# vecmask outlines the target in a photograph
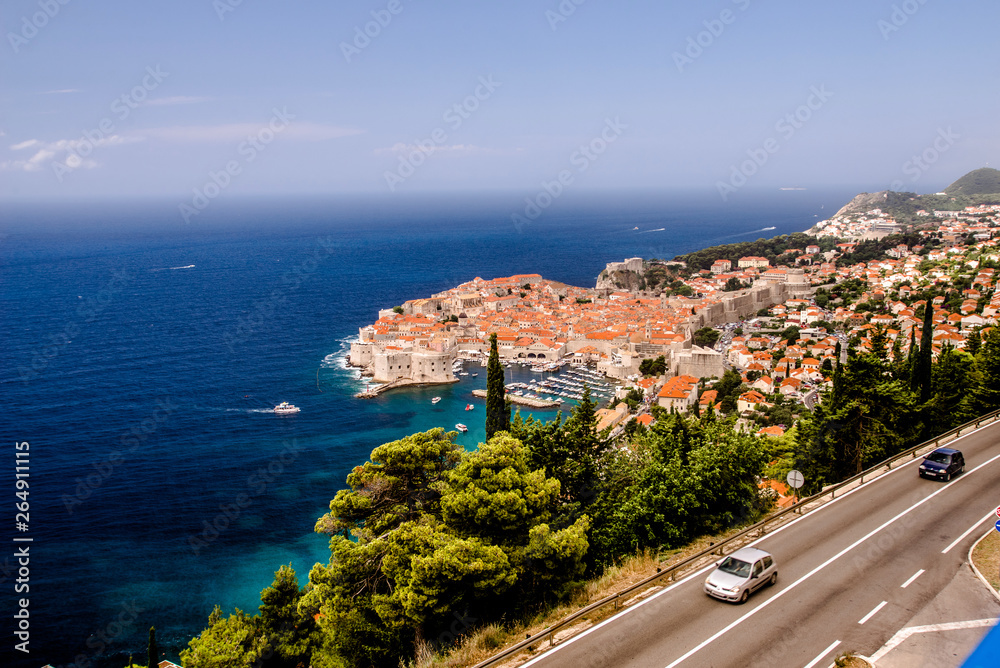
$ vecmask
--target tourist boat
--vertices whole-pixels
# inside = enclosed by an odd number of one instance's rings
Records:
[[[478,375],[478,373],[472,373],[471,376],[473,377],[477,377]]]
[[[458,431],[463,432],[463,433],[468,432],[468,427],[465,425],[461,423],[456,423],[455,427]]]
[[[290,414],[300,412],[300,408],[286,402],[282,402],[275,406],[273,411],[277,414]]]
[[[435,404],[441,401],[441,397],[433,397],[431,401],[432,404]]]
[[[466,411],[469,411],[474,409],[474,405],[472,404],[467,404],[465,408]]]

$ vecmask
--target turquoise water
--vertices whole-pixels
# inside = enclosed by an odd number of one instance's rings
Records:
[[[519,231],[509,221],[518,199],[452,198],[414,202],[263,202],[212,206],[198,228],[178,223],[175,203],[6,207],[0,255],[0,311],[4,325],[0,381],[6,409],[0,419],[6,440],[31,443],[31,656],[13,655],[10,642],[0,648],[0,666],[68,665],[79,657],[94,668],[122,665],[130,653],[144,654],[148,628],[156,624],[160,646],[171,660],[201,628],[214,604],[253,612],[278,566],[291,562],[303,583],[312,564],[328,561],[327,539],[311,530],[351,471],[378,445],[423,430],[465,423],[470,429],[456,440],[470,450],[484,439],[484,402],[471,396],[472,389],[485,388],[485,368],[453,385],[396,390],[369,401],[352,397],[364,384],[342,363],[348,341],[382,309],[455,286],[466,280],[535,272],[574,285],[592,286],[606,262],[633,256],[668,257],[708,245],[803,230],[850,194],[778,193],[726,205],[710,199],[628,195],[561,204]],[[3,609],[14,610],[10,556],[0,556]],[[282,417],[268,411],[281,400],[297,404],[302,413]],[[508,381],[536,380],[544,375],[513,367]],[[6,637],[12,638],[13,619],[6,615]],[[531,411],[546,420],[556,413]]]

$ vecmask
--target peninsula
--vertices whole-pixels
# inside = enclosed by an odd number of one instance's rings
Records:
[[[695,332],[701,328],[738,320],[788,298],[809,296],[815,282],[826,279],[797,268],[772,268],[766,259],[748,258],[739,261],[738,276],[746,280],[746,289],[727,291],[728,273],[690,274],[682,263],[633,259],[608,264],[595,288],[573,287],[531,273],[487,280],[478,278],[427,298],[408,301],[401,306],[380,311],[378,321],[359,330],[359,340],[352,344],[348,362],[385,387],[456,382],[452,367],[457,358],[481,359],[489,349],[489,336],[496,332],[502,360],[544,364],[564,359],[595,365],[599,373],[621,380],[638,374],[643,360],[663,356],[670,374],[700,377],[721,376],[724,370],[722,353],[695,343]],[[635,289],[616,288],[613,279],[634,276]]]

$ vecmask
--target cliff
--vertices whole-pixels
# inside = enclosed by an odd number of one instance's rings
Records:
[[[634,291],[640,290],[644,283],[645,264],[642,258],[635,257],[627,259],[623,262],[613,262],[607,263],[605,270],[601,272],[597,280],[596,289],[604,289]]]

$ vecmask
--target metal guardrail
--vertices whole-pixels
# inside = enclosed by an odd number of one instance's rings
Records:
[[[1000,420],[1000,410],[982,416],[890,457],[858,474],[824,489],[818,493],[799,501],[794,505],[776,512],[722,541],[665,569],[658,568],[656,573],[629,587],[590,604],[538,633],[477,664],[472,668],[485,668],[522,651],[547,639],[550,647],[555,646],[554,637],[557,632],[578,620],[610,604],[617,610],[624,598],[664,578],[671,582],[677,572],[709,555],[716,554],[724,557],[726,548],[758,530],[761,536],[765,535],[767,525],[789,513],[803,514],[804,507],[811,502],[818,501],[829,495],[831,501],[836,497],[836,492],[856,483],[865,484],[865,476],[884,473],[893,469],[893,464],[902,459],[914,459],[921,450],[940,447],[946,440],[954,440],[961,436],[963,430],[976,430],[982,425]],[[809,512],[823,506],[818,506],[806,511]]]

